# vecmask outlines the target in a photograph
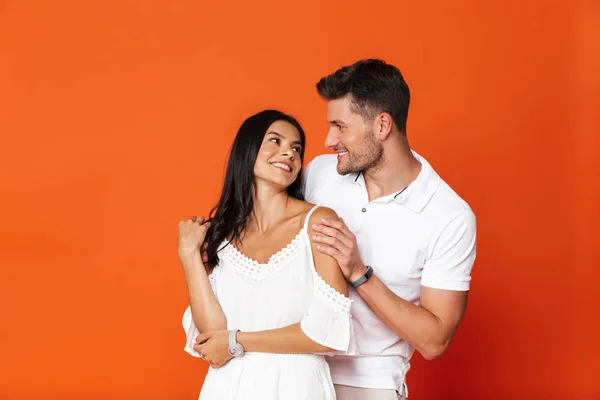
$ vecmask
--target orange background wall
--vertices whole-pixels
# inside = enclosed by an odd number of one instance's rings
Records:
[[[176,252],[177,220],[196,214],[205,214],[217,199],[227,150],[242,119],[261,109],[274,106],[298,116],[309,137],[307,161],[322,152],[326,132],[325,105],[317,96],[314,83],[323,75],[360,58],[378,56],[400,66],[413,92],[409,124],[410,142],[471,205],[478,217],[479,247],[468,311],[450,351],[438,361],[426,362],[416,354],[408,379],[412,399],[487,399],[498,398],[565,399],[600,398],[599,294],[600,180],[599,176],[600,8],[596,1],[379,1],[271,1],[95,1],[29,2],[4,0],[0,6],[0,399],[197,398],[207,365],[183,352],[184,334],[180,321],[188,298]]]

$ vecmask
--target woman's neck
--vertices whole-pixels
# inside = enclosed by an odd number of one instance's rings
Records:
[[[248,222],[248,226],[259,233],[263,233],[269,231],[279,224],[285,217],[287,213],[291,198],[285,190],[277,189],[271,186],[256,184],[253,196],[253,211]]]

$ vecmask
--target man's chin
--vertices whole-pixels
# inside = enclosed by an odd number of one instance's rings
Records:
[[[342,164],[344,163],[338,161],[337,168],[336,167],[338,174],[343,176],[353,172],[346,166]]]

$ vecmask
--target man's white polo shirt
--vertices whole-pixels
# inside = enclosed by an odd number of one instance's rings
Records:
[[[468,291],[470,286],[470,276],[476,253],[476,226],[475,217],[469,206],[439,176],[424,158],[413,152],[422,166],[419,176],[404,190],[369,202],[364,180],[362,174],[339,175],[336,170],[337,155],[324,155],[316,157],[305,169],[305,198],[309,202],[329,207],[336,211],[356,236],[360,255],[365,265],[369,265],[390,290],[403,299],[419,305],[420,286],[449,290]],[[359,356],[328,357],[334,383],[358,387],[402,390],[414,348],[395,334],[375,315],[352,287],[349,294],[354,301],[352,311]]]

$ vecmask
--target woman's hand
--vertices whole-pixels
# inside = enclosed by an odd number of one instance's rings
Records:
[[[179,240],[178,251],[180,259],[188,258],[194,254],[194,252],[199,252],[201,246],[204,242],[207,232],[210,227],[210,222],[204,222],[204,217],[195,217],[179,222],[178,232]]]
[[[201,358],[208,362],[214,369],[218,368],[224,365],[233,358],[228,352],[229,344],[229,331],[225,329],[223,330],[205,332],[197,337],[196,342],[193,349],[198,352]]]

